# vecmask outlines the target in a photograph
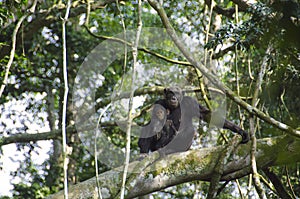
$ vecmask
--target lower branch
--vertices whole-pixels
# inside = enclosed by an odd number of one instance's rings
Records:
[[[291,195],[290,195],[281,182],[281,181],[277,175],[270,170],[270,168],[267,168],[263,170],[263,171],[272,183],[274,186],[277,192],[277,194],[281,197],[279,198],[292,199]]]
[[[164,158],[158,159],[152,164],[144,168],[140,168],[143,164],[137,161],[130,163],[129,168],[129,172],[134,173],[127,179],[126,194],[125,198],[133,198],[164,189],[168,187],[195,180],[210,181],[214,171],[214,167],[217,160],[220,155],[228,145],[209,148],[207,148],[169,155]],[[256,157],[258,169],[268,168],[267,167],[300,162],[300,140],[287,136],[281,136],[281,137],[261,139],[257,141],[257,152]],[[250,143],[243,145],[239,145],[228,162],[224,167],[223,173],[220,179],[222,181],[228,181],[243,177],[251,173],[251,168],[249,152],[250,148]],[[103,198],[113,198],[118,194],[122,179],[122,171],[123,167],[121,167],[108,171],[99,175],[101,191]],[[69,197],[74,199],[79,198],[92,198],[97,194],[96,185],[96,177],[70,187]],[[63,193],[60,192],[48,197],[48,199],[56,199],[63,198]],[[146,158],[158,157],[156,153]],[[294,150],[290,150],[292,147]]]

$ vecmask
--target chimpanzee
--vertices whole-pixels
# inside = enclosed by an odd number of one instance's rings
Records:
[[[168,118],[170,111],[166,109],[166,108],[159,104],[154,104],[154,106],[152,112],[152,117],[150,123],[142,128],[142,130],[140,138],[138,143],[140,147],[140,154],[147,153],[150,151],[155,151],[167,145],[174,137],[176,133],[179,126],[179,122],[177,128],[175,126],[172,120],[173,119]]]
[[[183,91],[178,87],[164,88],[164,99],[161,99],[155,102],[153,110],[150,124],[142,128],[142,132],[138,142],[139,149],[142,155],[146,154],[150,151],[154,151],[159,150],[160,154],[166,155],[171,153],[187,151],[190,147],[195,134],[195,130],[192,123],[192,118],[196,117],[209,123],[211,113],[209,109],[199,104],[194,98],[184,95]],[[223,129],[228,129],[242,136],[242,144],[249,142],[249,134],[238,126],[226,119],[224,122]],[[164,117],[157,117],[160,111],[164,112]]]

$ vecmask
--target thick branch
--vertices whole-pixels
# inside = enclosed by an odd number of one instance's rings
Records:
[[[266,175],[270,180],[274,186],[277,191],[277,192],[280,197],[280,198],[291,199],[292,199],[291,195],[290,195],[281,182],[280,178],[274,173],[269,169],[271,168],[268,168],[263,170]]]
[[[128,192],[126,198],[132,198],[143,195],[185,182],[196,180],[209,181],[214,171],[214,166],[220,154],[228,145],[191,151],[170,155],[163,159],[159,159],[149,166],[145,168],[138,168],[142,165],[137,162],[131,162],[130,167],[131,171],[143,171],[137,175],[133,174],[134,178],[129,178],[127,189]],[[271,166],[300,162],[300,140],[295,140],[287,136],[283,136],[275,138],[269,138],[258,140],[258,152],[256,156],[258,168],[262,169]],[[250,160],[248,152],[250,145],[239,145],[237,149],[232,156],[234,159],[230,160],[224,167],[224,171],[220,180],[227,181],[243,177],[251,172]],[[118,192],[120,186],[123,166],[121,167],[101,174],[99,178],[102,189],[101,189],[103,198],[113,198]],[[70,188],[70,197],[74,199],[79,198],[92,198],[96,193],[96,182],[94,177]],[[63,193],[61,192],[47,197],[50,199],[54,198],[57,199],[63,198]],[[157,152],[147,158],[157,158]]]

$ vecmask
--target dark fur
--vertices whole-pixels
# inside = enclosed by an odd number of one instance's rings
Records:
[[[159,149],[162,154],[168,154],[178,152],[186,151],[190,148],[195,132],[192,122],[192,118],[196,117],[207,122],[210,120],[210,110],[200,105],[194,98],[184,95],[181,89],[177,87],[172,87],[164,89],[164,94],[165,98],[156,101],[154,106],[158,106],[165,109],[166,117],[165,121],[158,120],[155,112],[158,108],[153,108],[152,116],[150,124],[144,127],[143,127],[141,136],[138,143],[140,149],[140,153],[147,153],[150,151],[155,151]],[[247,143],[249,139],[248,133],[230,121],[225,120],[223,127],[241,135],[242,137],[242,143]]]

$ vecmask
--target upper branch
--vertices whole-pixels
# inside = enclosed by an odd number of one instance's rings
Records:
[[[32,19],[32,21],[26,25],[23,32],[22,33],[18,33],[17,38],[17,42],[16,48],[20,46],[21,44],[20,40],[29,41],[30,41],[36,33],[44,27],[61,20],[61,16],[63,16],[66,8],[66,5],[62,4],[63,5],[56,5],[52,7],[47,10],[39,10]],[[84,4],[80,4],[82,5],[78,5],[72,9],[70,13],[70,17],[75,17],[81,14],[86,12],[86,5]],[[102,0],[93,3],[92,8],[94,10],[98,8],[102,8],[108,4],[116,1],[114,0]],[[9,54],[11,47],[10,45],[0,45],[0,60],[4,57]],[[7,32],[11,27],[9,26],[14,26],[13,22],[12,24],[6,27],[6,29],[2,30],[0,36],[1,39],[3,43],[10,43],[10,38],[7,38],[3,33],[7,33]]]
[[[228,87],[224,84],[203,65],[203,63],[196,61],[193,55],[185,46],[181,40],[172,26],[169,20],[163,7],[155,0],[148,0],[149,4],[156,10],[160,17],[162,22],[171,38],[178,48],[190,63],[199,69],[203,75],[207,77],[214,85],[224,91],[228,97],[242,107],[251,114],[255,115],[264,121],[274,126],[279,129],[284,131],[292,135],[300,138],[300,130],[295,129],[269,116],[257,108],[252,106],[244,101],[238,96]]]

